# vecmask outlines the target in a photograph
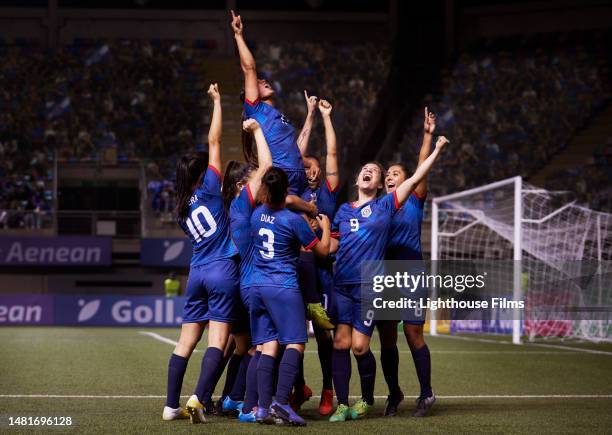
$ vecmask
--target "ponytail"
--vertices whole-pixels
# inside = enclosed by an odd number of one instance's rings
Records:
[[[182,156],[177,165],[176,174],[176,183],[177,199],[175,211],[176,216],[181,220],[187,218],[189,211],[189,201],[195,188],[206,170],[208,162],[208,155],[205,153],[195,153]]]
[[[262,179],[262,185],[264,188],[265,202],[271,205],[277,206],[282,205],[285,201],[289,184],[287,175],[283,170],[277,167],[272,167],[267,170]]]
[[[232,160],[228,162],[224,175],[222,190],[222,194],[224,205],[227,210],[238,192],[238,184],[246,179],[251,169],[251,167],[247,164]]]

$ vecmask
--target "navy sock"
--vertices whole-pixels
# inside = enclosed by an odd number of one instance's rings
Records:
[[[411,351],[420,385],[420,398],[433,396],[431,385],[431,359],[429,350],[427,345],[425,345],[419,349]]]
[[[271,406],[274,382],[275,362],[275,358],[269,355],[261,354],[257,367],[258,402],[259,407],[267,409]]]
[[[389,391],[390,395],[398,394],[400,390],[398,378],[399,354],[397,346],[394,346],[390,348],[382,348],[380,360],[381,360],[382,369]]]
[[[223,358],[215,374],[211,391],[211,395],[215,389],[220,379],[223,374],[231,356],[234,353],[230,353],[226,355],[224,354]]]
[[[259,360],[261,355],[261,351],[256,351],[249,363],[246,375],[246,384],[245,399],[243,409],[243,413],[248,413],[252,411],[253,407],[257,406],[258,396],[257,373],[257,368]]]
[[[238,374],[243,356],[233,353],[230,358],[227,367],[226,376],[223,391],[221,397],[223,399],[230,394],[231,391]]]
[[[188,359],[180,356],[173,353],[169,359],[168,368],[167,394],[166,405],[174,409],[179,408],[179,400],[184,376],[188,363]]]
[[[343,404],[348,406],[349,387],[351,375],[351,368],[350,349],[343,350],[333,349],[332,356],[332,369],[333,383],[336,393],[338,405]]]
[[[320,363],[323,380],[323,389],[333,389],[332,376],[332,363],[333,341],[330,339],[323,339],[318,342],[318,355]]]
[[[231,390],[229,394],[230,398],[235,401],[240,401],[244,400],[245,393],[246,387],[246,380],[248,367],[252,358],[250,354],[245,354],[242,359],[233,385]]]
[[[301,391],[303,388],[305,384],[304,371],[303,358],[303,354],[299,362],[298,371],[296,375],[294,385],[296,389]]]
[[[223,351],[215,347],[208,347],[202,360],[200,375],[196,386],[195,393],[201,403],[206,403],[210,401],[217,379],[217,375],[219,368],[223,361]]]
[[[356,356],[357,364],[360,377],[362,393],[362,398],[371,406],[374,402],[374,393],[376,370],[376,360],[370,349],[368,352],[362,355]]]
[[[288,404],[289,396],[294,385],[299,372],[301,364],[303,364],[302,355],[298,350],[291,348],[285,350],[282,361],[279,366],[278,382],[275,397],[277,402],[283,405]]]

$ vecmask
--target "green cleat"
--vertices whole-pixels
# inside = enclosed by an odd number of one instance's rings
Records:
[[[355,420],[359,419],[363,417],[367,414],[368,411],[370,406],[365,400],[361,399],[355,403],[350,409],[350,414],[352,419]]]
[[[329,421],[331,422],[335,422],[346,421],[349,416],[349,414],[350,410],[348,406],[343,404],[339,404],[335,412],[330,416]]]
[[[307,306],[307,317],[312,320],[315,325],[322,329],[327,330],[332,330],[336,327],[332,324],[328,315],[321,303],[308,303]]]

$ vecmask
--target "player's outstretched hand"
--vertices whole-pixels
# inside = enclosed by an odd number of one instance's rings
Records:
[[[306,90],[304,90],[304,94],[307,106],[307,109],[309,114],[314,112],[317,106],[317,102],[318,100],[316,96],[309,96]]]
[[[330,221],[327,215],[322,214],[318,214],[316,218],[320,228],[328,230],[330,229]]]
[[[439,136],[436,142],[436,148],[438,148],[441,150],[443,149],[446,144],[450,143],[450,141],[444,136]]]
[[[240,15],[236,15],[234,11],[232,9],[231,11],[232,19],[231,26],[233,31],[236,36],[238,36],[242,35],[243,30],[243,26]]]
[[[436,117],[434,113],[433,112],[429,112],[427,107],[425,107],[424,112],[424,132],[429,134],[433,134],[434,131],[436,126]]]
[[[220,101],[221,98],[218,85],[217,83],[211,83],[209,87],[207,92],[212,101]]]
[[[321,111],[322,116],[330,116],[332,110],[332,106],[327,100],[321,99],[318,105],[320,113]]]
[[[254,133],[256,130],[260,129],[260,124],[254,119],[250,118],[244,121],[243,122],[243,130],[250,133]]]

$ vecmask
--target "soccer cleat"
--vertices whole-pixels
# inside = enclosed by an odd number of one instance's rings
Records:
[[[322,416],[326,416],[330,414],[333,410],[333,389],[324,389],[321,394],[321,397],[319,407],[319,414]]]
[[[189,413],[184,409],[180,407],[174,409],[165,405],[162,415],[162,420],[167,421],[175,420],[180,419],[185,419],[189,418]]]
[[[350,409],[350,413],[351,419],[355,420],[359,419],[363,417],[367,414],[368,411],[370,406],[365,400],[361,399],[355,403]]]
[[[424,398],[419,397],[417,400],[417,407],[413,415],[415,417],[424,417],[428,414],[433,406],[436,400],[435,395],[432,394],[432,396]]]
[[[204,406],[204,414],[207,415],[215,415],[216,410],[215,409],[215,403],[211,400],[203,404]]]
[[[192,395],[187,402],[186,409],[189,414],[191,424],[195,424],[206,423],[206,419],[204,415],[204,405],[201,403],[196,395]]]
[[[256,420],[258,423],[263,424],[275,424],[275,420],[274,418],[270,413],[269,409],[261,407],[258,407],[258,408],[255,414]]]
[[[336,327],[332,323],[327,313],[323,307],[321,303],[308,303],[307,306],[307,317],[312,320],[313,323],[322,329],[328,330],[332,330]]]
[[[238,420],[241,422],[246,423],[253,423],[257,422],[256,417],[256,409],[253,409],[251,412],[247,413],[243,413],[242,410],[240,412],[238,416]]]
[[[277,423],[282,424],[287,424],[297,426],[306,426],[306,421],[295,412],[289,404],[283,405],[277,402],[273,402],[270,408],[270,414],[275,418]]]
[[[396,416],[397,414],[399,404],[404,400],[404,396],[401,390],[399,392],[389,395],[387,399],[385,408],[384,412],[384,416]]]
[[[313,394],[311,388],[304,384],[300,390],[296,390],[295,387],[290,397],[289,402],[293,410],[297,412],[305,402],[311,398]]]
[[[224,414],[229,414],[236,415],[236,414],[241,412],[243,405],[244,407],[244,402],[242,401],[236,401],[232,400],[229,396],[225,396],[227,397],[223,400],[222,406],[222,410]]]
[[[216,402],[214,402],[212,409],[212,415],[219,416],[220,416],[224,415],[223,410],[223,398],[219,398]]]
[[[348,406],[344,404],[339,404],[335,412],[331,416],[329,419],[330,422],[335,422],[346,421],[348,417],[349,419],[350,414],[350,410]]]

